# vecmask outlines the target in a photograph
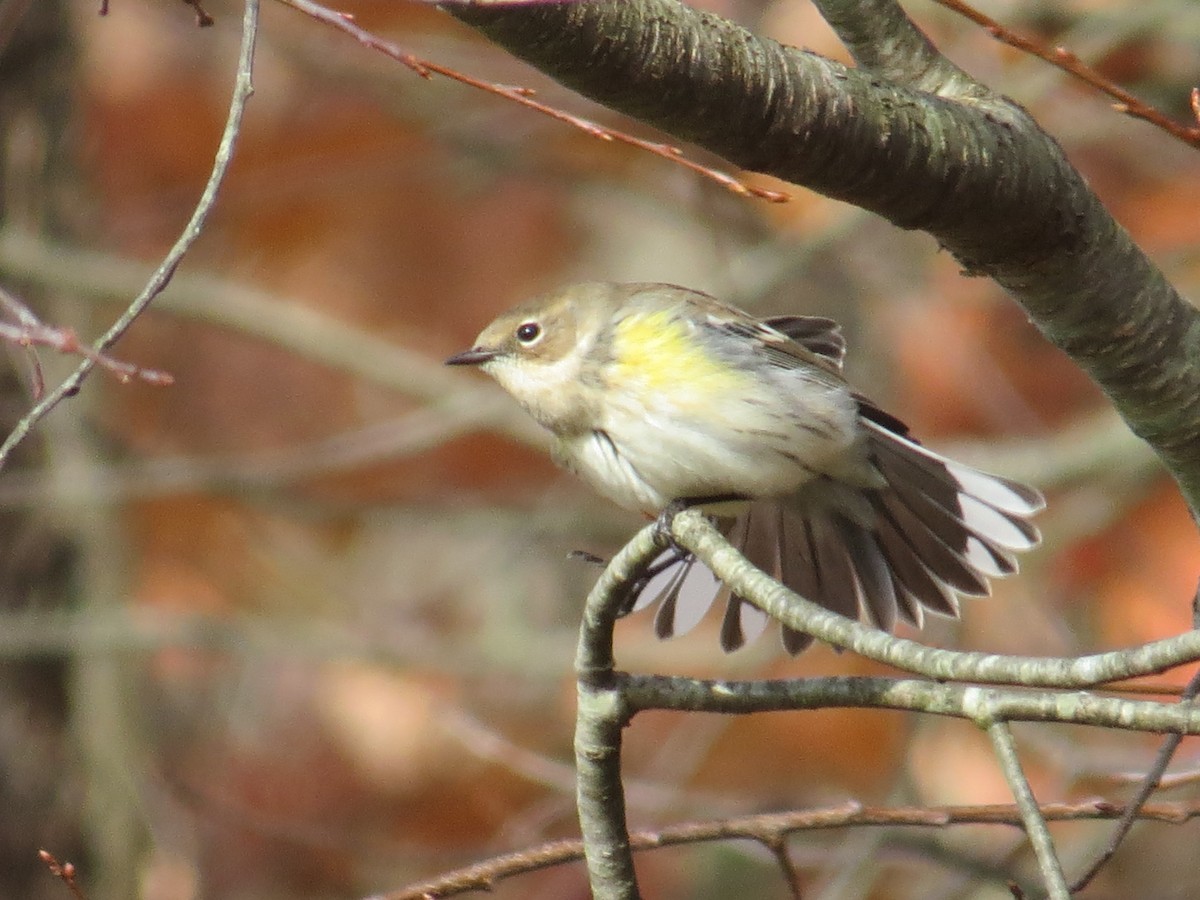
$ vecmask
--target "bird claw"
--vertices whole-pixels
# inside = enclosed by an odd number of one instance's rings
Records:
[[[691,501],[684,499],[675,499],[666,505],[657,516],[654,524],[655,530],[654,534],[656,543],[665,550],[671,550],[681,555],[688,552],[678,544],[672,532],[672,527],[675,516],[692,505]]]
[[[672,531],[672,527],[675,516],[687,509],[744,500],[742,496],[734,494],[716,494],[710,496],[679,498],[673,500],[665,506],[655,519],[655,534],[656,542],[665,549],[673,549],[681,555],[691,553],[677,543]]]

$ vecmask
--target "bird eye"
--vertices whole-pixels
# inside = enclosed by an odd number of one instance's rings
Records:
[[[517,339],[522,343],[528,345],[534,343],[542,334],[542,328],[537,322],[525,322],[518,326],[515,332]]]

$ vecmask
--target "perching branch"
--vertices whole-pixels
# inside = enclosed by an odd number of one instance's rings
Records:
[[[1020,720],[1080,724],[1178,734],[1200,734],[1200,709],[1184,704],[1102,697],[1072,689],[1157,672],[1200,658],[1200,631],[1133,649],[1079,658],[1023,658],[939,650],[893,636],[832,613],[792,593],[749,564],[699,511],[687,510],[673,517],[671,534],[682,547],[691,551],[737,594],[789,626],[830,644],[935,680],[844,677],[735,682],[617,673],[612,651],[613,627],[628,591],[642,569],[658,551],[655,525],[643,529],[612,559],[588,597],[577,655],[580,701],[577,723],[577,762],[580,767],[580,813],[590,874],[597,896],[638,897],[636,883],[629,880],[633,856],[627,836],[619,762],[621,728],[637,712],[656,708],[736,714],[844,707],[899,709],[964,718],[988,729],[1024,813],[1051,896],[1064,896],[1065,882],[1025,784],[1013,762],[1007,723]],[[981,683],[1058,689],[1050,692],[980,687]]]
[[[1181,635],[1123,650],[1080,657],[1044,658],[956,652],[931,648],[914,641],[895,637],[824,609],[789,591],[746,561],[702,515],[692,510],[676,515],[671,532],[681,546],[695,553],[721,580],[772,617],[829,644],[920,676],[940,680],[1055,688],[1082,688],[1164,671],[1200,658],[1200,631],[1190,631]],[[653,531],[645,528],[626,548],[631,558],[640,559],[653,552]],[[626,555],[624,551],[613,560],[613,566]]]

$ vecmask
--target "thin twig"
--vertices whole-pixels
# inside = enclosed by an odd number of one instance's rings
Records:
[[[71,328],[50,326],[39,323],[35,326],[22,325],[18,326],[0,322],[0,339],[28,351],[35,346],[44,346],[63,354],[80,356],[110,373],[124,384],[136,378],[157,386],[167,386],[174,382],[173,376],[164,371],[139,366],[116,359],[80,342],[76,333]],[[31,354],[33,371],[32,378],[34,399],[41,399],[44,392],[44,383],[40,364],[35,355]]]
[[[791,834],[823,830],[870,827],[946,828],[963,825],[999,825],[1020,828],[1024,822],[1015,804],[926,807],[867,807],[851,802],[828,808],[762,814],[682,824],[661,829],[633,832],[629,844],[636,853],[667,847],[720,841],[751,840],[769,848]],[[435,880],[379,895],[373,900],[414,900],[446,897],[494,887],[499,881],[535,870],[578,861],[583,857],[583,843],[578,839],[557,841],[498,856],[456,871],[444,873]],[[1090,821],[1118,819],[1129,806],[1094,800],[1071,804],[1045,804],[1039,808],[1046,821]],[[1138,819],[1181,825],[1200,816],[1200,801],[1185,803],[1148,804],[1139,811]]]
[[[965,17],[981,26],[994,38],[1008,45],[1042,59],[1079,79],[1117,101],[1113,106],[1116,111],[1148,122],[1190,145],[1200,147],[1200,126],[1184,125],[1145,103],[1082,62],[1072,51],[1060,46],[1049,49],[1013,32],[1000,23],[961,0],[934,0],[939,4]],[[1193,112],[1200,123],[1200,88],[1194,88],[1191,94]]]
[[[44,849],[39,849],[38,854],[39,858],[53,875],[60,879],[78,900],[87,900],[86,896],[82,889],[77,882],[77,869],[70,861],[61,863],[50,853]]]
[[[338,12],[310,0],[278,0],[283,3],[323,23],[349,34],[363,45],[379,51],[406,66],[422,78],[429,79],[435,74],[506,99],[578,129],[591,136],[604,141],[623,143],[673,162],[717,183],[735,193],[757,197],[772,202],[785,202],[791,199],[789,194],[747,184],[726,173],[688,159],[679,147],[669,144],[645,140],[566,112],[533,99],[534,91],[529,88],[486,81],[419,57],[355,24],[350,14]]]
[[[1187,685],[1171,684],[1159,684],[1151,682],[1126,681],[1117,681],[1095,688],[1096,692],[1152,696],[1166,696],[1181,697],[1187,689]]]
[[[183,0],[184,3],[192,8],[196,17],[196,22],[198,27],[209,27],[213,25],[215,20],[201,5],[199,0]]]
[[[74,372],[22,417],[0,447],[0,469],[6,463],[14,447],[27,436],[34,426],[65,398],[75,394],[91,371],[99,364],[99,357],[113,345],[166,287],[182,259],[202,232],[229,167],[237,141],[246,104],[253,92],[252,73],[259,12],[259,0],[245,0],[242,41],[227,122],[215,155],[214,163],[209,179],[189,221],[142,291],[100,339]]]
[[[0,287],[0,305],[15,319],[18,324],[27,328],[34,328],[43,327],[43,323],[29,307],[8,291]]]
[[[356,327],[334,316],[284,297],[206,272],[182,272],[173,277],[170,292],[159,297],[154,309],[254,336],[333,369],[386,388],[439,408],[459,409],[469,404],[493,411],[478,427],[491,428],[519,442],[538,444],[544,440],[544,431],[531,420],[511,416],[496,399],[500,392],[430,360],[427,350],[409,349],[366,328]],[[0,264],[6,271],[58,290],[104,299],[119,298],[138,292],[144,280],[141,265],[126,258],[47,241],[42,237],[9,229],[0,229]]]
[[[1200,769],[1190,769],[1161,775],[1158,780],[1158,788],[1167,790],[1180,788],[1193,785],[1200,781]],[[1141,784],[1146,778],[1148,773],[1142,772],[1128,771],[1126,772],[1111,772],[1105,773],[1110,781],[1115,784]]]
[[[1153,764],[1142,780],[1139,789],[1127,807],[1107,845],[1088,868],[1076,880],[1070,889],[1074,892],[1080,892],[1087,886],[1114,855],[1137,819],[1138,811],[1161,784],[1167,768],[1183,739],[1182,734],[1169,734],[1165,738],[1157,753]],[[1190,704],[1200,691],[1200,670],[1189,681],[1180,698],[1180,704]],[[1192,600],[1193,628],[1200,627],[1200,586],[1199,584]]]
[[[42,323],[29,307],[7,291],[0,288],[0,303],[19,324],[28,327],[40,327]],[[20,341],[14,342],[25,351],[24,356],[29,366],[29,379],[32,395],[35,401],[41,399],[45,391],[45,379],[40,360],[32,347]]]
[[[214,18],[202,7],[199,0],[183,0],[184,4],[192,8],[196,18],[196,24],[200,27],[207,27],[212,26],[215,22]],[[100,0],[97,13],[101,16],[107,16],[110,8],[110,0]]]
[[[781,875],[793,900],[802,900],[802,892],[798,873],[789,851],[786,839],[781,838],[768,844],[768,848],[774,857],[780,869]]]
[[[1070,893],[1043,815],[1021,766],[1009,724],[1004,721],[985,722],[986,730],[992,741],[995,754],[1016,801],[1026,832],[1033,847],[1050,900],[1070,900]]]

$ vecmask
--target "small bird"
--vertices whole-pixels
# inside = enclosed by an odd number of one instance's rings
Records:
[[[597,282],[574,285],[505,312],[483,330],[473,348],[448,358],[447,365],[478,365],[553,435],[553,458],[619,505],[651,515],[693,505],[712,515],[728,538],[751,562],[802,596],[846,617],[866,619],[887,631],[900,618],[920,627],[926,611],[957,617],[958,595],[987,596],[990,578],[1017,572],[1013,552],[1035,547],[1041,536],[1028,519],[1045,505],[1039,491],[947,459],[916,442],[904,424],[849,387],[842,373],[845,344],[837,323],[824,317],[784,316],[759,320],[704,293],[670,284]],[[657,603],[656,632],[666,638],[693,626],[718,597],[726,601],[720,643],[729,652],[764,630],[766,616],[725,587],[685,549],[672,547],[658,557],[632,592],[626,611]],[[812,638],[784,626],[783,646],[794,655],[807,647]]]

